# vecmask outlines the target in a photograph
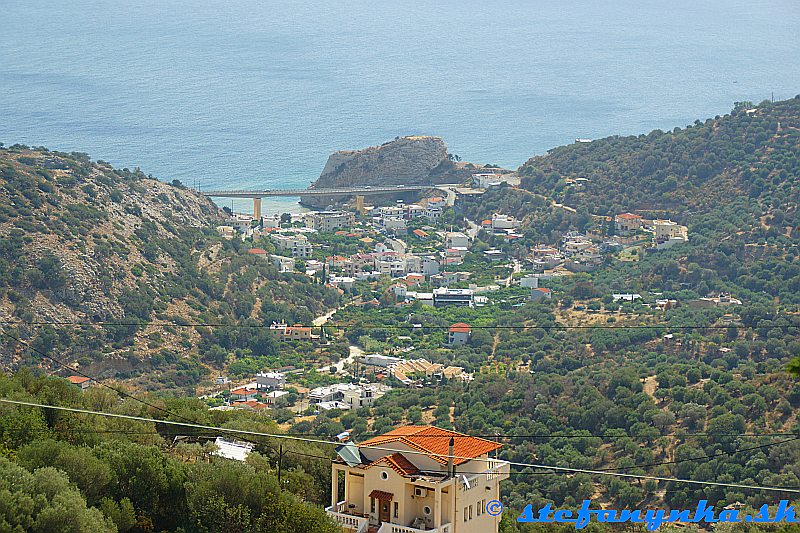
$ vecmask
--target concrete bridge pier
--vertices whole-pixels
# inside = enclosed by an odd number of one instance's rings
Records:
[[[259,221],[261,220],[261,210],[262,198],[258,197],[253,197],[253,219]]]

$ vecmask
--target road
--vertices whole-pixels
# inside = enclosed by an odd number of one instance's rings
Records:
[[[336,373],[340,374],[344,373],[344,368],[345,364],[352,364],[356,357],[361,357],[364,353],[360,347],[351,344],[349,347],[349,353],[347,357],[332,365],[326,365],[327,370],[332,366],[336,368]],[[348,306],[351,302],[345,304],[329,311],[326,314],[319,316],[312,321],[312,324],[317,327],[322,326],[327,323],[334,314],[340,310]]]

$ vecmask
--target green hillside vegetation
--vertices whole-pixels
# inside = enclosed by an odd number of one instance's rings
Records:
[[[146,532],[150,531],[245,532],[267,531],[339,533],[339,529],[327,516],[319,505],[329,501],[330,462],[307,456],[327,457],[330,451],[292,442],[284,442],[281,488],[277,478],[277,442],[272,439],[257,439],[256,449],[243,463],[213,456],[213,437],[220,434],[143,422],[135,422],[2,404],[0,410],[0,528],[4,531],[63,532]],[[158,418],[164,414],[131,400],[118,402],[114,393],[99,387],[82,392],[61,378],[37,378],[22,370],[14,378],[0,377],[1,396],[20,400]],[[174,399],[154,404],[173,413],[167,419],[276,433],[275,423],[245,412],[211,412],[199,401]],[[175,442],[175,435],[212,436],[211,442]]]
[[[472,221],[500,212],[522,219],[522,239],[512,242],[480,232],[480,240],[520,258],[536,243],[556,243],[567,231],[613,231],[607,217],[626,211],[676,220],[689,226],[690,242],[623,262],[610,255],[598,271],[542,281],[555,292],[552,302],[519,305],[512,288],[486,307],[471,309],[398,306],[388,297],[376,311],[351,307],[333,318],[351,325],[348,337],[375,347],[414,346],[413,356],[463,367],[476,375],[472,383],[443,383],[420,390],[402,388],[384,397],[374,409],[358,413],[375,419],[370,428],[348,414],[339,419],[344,427],[366,435],[420,419],[473,434],[527,435],[507,438],[501,457],[518,461],[666,476],[796,487],[800,485],[800,441],[792,438],[799,431],[800,385],[786,370],[800,368],[800,338],[800,259],[798,255],[797,183],[800,148],[800,100],[737,106],[731,114],[667,133],[605,139],[557,148],[523,165],[523,189],[505,187],[487,192],[480,201],[466,204],[461,213]],[[515,475],[504,486],[504,503],[518,510],[526,503],[572,505],[588,497],[618,506],[666,505],[677,509],[703,497],[722,505],[738,502],[754,505],[780,500],[780,494],[686,485],[606,479],[597,476],[549,474],[535,471]],[[467,347],[446,347],[446,326],[461,321],[477,326]],[[684,303],[728,291],[744,302],[740,307],[694,308]],[[641,293],[642,301],[616,303],[611,294]],[[583,189],[567,186],[565,179],[586,176],[592,181]],[[655,298],[675,299],[684,304],[662,310],[655,307]],[[786,433],[784,437],[722,436],[743,433]],[[441,329],[413,329],[412,322],[435,326]]]
[[[279,273],[267,260],[246,253],[249,246],[239,240],[219,239],[213,226],[221,213],[210,201],[177,183],[165,184],[148,177],[138,170],[116,169],[78,153],[67,154],[15,145],[0,151],[0,271],[0,319],[23,324],[7,328],[7,333],[32,345],[37,350],[79,363],[82,370],[96,376],[126,380],[143,389],[192,391],[199,382],[233,365],[232,375],[243,375],[269,368],[279,354],[284,359],[301,365],[309,356],[287,344],[279,345],[270,331],[261,327],[229,328],[186,328],[189,323],[268,325],[275,321],[307,323],[339,302],[339,294],[300,275]],[[0,339],[6,368],[42,364],[41,355],[6,336]],[[73,327],[27,326],[39,322],[78,323]],[[341,357],[341,347],[334,347],[316,357]],[[172,322],[168,328],[138,324],[151,321]],[[122,325],[94,325],[101,321]]]

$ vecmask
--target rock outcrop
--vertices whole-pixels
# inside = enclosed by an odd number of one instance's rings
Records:
[[[316,188],[325,188],[351,186],[382,185],[423,184],[458,182],[463,178],[464,170],[451,161],[446,145],[441,138],[428,136],[399,137],[382,145],[358,150],[341,150],[331,154],[319,178],[311,187]]]

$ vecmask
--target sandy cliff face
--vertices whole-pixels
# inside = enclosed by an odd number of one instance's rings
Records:
[[[420,136],[400,137],[388,143],[359,150],[342,150],[331,154],[319,178],[311,187],[324,188],[350,186],[443,183],[453,180],[458,181],[459,172],[449,158],[446,144],[440,137]]]

